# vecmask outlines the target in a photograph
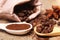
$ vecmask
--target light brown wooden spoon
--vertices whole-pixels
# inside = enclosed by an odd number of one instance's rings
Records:
[[[41,33],[40,33],[36,31],[37,27],[37,25],[34,29],[34,31],[37,35],[42,36],[59,36],[60,34],[60,26],[59,28],[56,24],[55,27],[54,27],[52,32],[50,33],[43,33],[45,34]]]

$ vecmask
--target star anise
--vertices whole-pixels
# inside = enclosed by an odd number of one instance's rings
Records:
[[[52,6],[53,9],[55,13],[58,13],[56,14],[60,15],[60,6]]]
[[[57,19],[59,19],[60,15],[60,7],[58,6],[52,6],[52,9],[46,9],[45,15],[46,13],[47,18],[52,18],[50,17]]]

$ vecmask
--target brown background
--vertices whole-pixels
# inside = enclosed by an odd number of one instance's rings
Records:
[[[3,31],[0,31],[0,40],[36,40],[34,37],[33,39],[34,33],[31,32],[30,34],[22,36],[19,36],[11,35]],[[54,5],[59,5],[60,7],[60,0],[41,0],[42,4],[43,2],[43,7],[46,8],[51,8],[53,4]],[[55,36],[57,37],[52,37],[48,39],[50,40],[60,40],[60,36]],[[0,20],[0,23],[7,23],[9,21],[4,20]]]

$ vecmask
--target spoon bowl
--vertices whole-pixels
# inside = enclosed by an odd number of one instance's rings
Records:
[[[13,34],[22,35],[27,33],[32,29],[32,25],[29,23],[23,22],[19,22],[21,23],[10,23],[2,24],[4,23],[0,24],[0,29],[4,30],[9,33]],[[30,25],[30,28],[23,30],[11,30],[6,28],[6,26],[10,25],[11,24],[25,24]]]
[[[60,35],[60,27],[59,27],[56,25],[55,25],[52,32],[50,33],[41,33],[37,32],[36,28],[37,30],[37,27],[34,28],[34,31],[37,35],[42,36],[56,36]]]

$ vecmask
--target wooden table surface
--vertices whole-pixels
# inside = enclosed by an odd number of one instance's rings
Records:
[[[32,32],[29,33],[31,34],[21,36],[11,35],[3,31],[0,31],[0,40],[36,40],[36,37],[34,37],[34,33]],[[51,8],[53,4],[54,5],[59,5],[60,7],[60,0],[41,0],[42,4],[43,2],[43,7],[46,8]],[[57,37],[49,37],[49,40],[60,40],[60,36],[55,36]],[[0,20],[0,23],[7,23],[9,21],[4,20]],[[32,29],[32,31],[33,31],[33,30]],[[47,36],[47,38],[48,38],[48,37]]]

